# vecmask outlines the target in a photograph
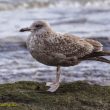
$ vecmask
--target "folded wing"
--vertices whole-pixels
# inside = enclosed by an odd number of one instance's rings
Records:
[[[84,57],[84,56],[89,54],[93,52],[94,48],[94,46],[85,40],[76,36],[71,35],[67,34],[61,35],[63,34],[56,34],[56,36],[52,36],[52,39],[50,36],[48,39],[44,40],[45,47],[45,51],[46,51],[51,54],[52,53],[59,53],[65,55],[66,57],[70,57],[77,56],[77,58],[79,58]]]

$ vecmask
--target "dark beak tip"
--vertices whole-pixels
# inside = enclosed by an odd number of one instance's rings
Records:
[[[20,29],[19,32],[24,32],[24,29]]]
[[[21,32],[30,31],[32,29],[28,28],[23,28],[18,31]]]

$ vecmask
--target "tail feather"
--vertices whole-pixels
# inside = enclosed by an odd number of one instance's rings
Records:
[[[100,42],[95,40],[89,39],[86,38],[85,40],[91,44],[92,46],[93,44],[94,50],[92,51],[97,52],[102,51],[103,50],[103,46]]]

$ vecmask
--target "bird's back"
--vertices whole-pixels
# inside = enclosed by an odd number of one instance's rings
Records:
[[[67,34],[62,34],[56,33],[56,34],[54,33],[53,37],[52,35],[48,37],[45,39],[44,40],[45,47],[45,51],[48,51],[50,53],[59,53],[64,55],[68,57],[69,56],[77,56],[79,58],[84,56],[92,52],[94,48],[92,44],[91,44],[85,40],[76,36],[71,35]]]

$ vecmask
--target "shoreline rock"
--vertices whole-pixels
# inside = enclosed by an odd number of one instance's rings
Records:
[[[61,84],[60,88],[54,93],[52,93],[46,92],[47,86],[46,88],[44,83],[39,83],[28,81],[21,81],[23,82],[18,82],[11,84],[4,84],[0,85],[0,104],[6,103],[10,103],[12,102],[16,104],[16,107],[9,107],[5,109],[6,110],[28,110],[109,110],[110,108],[110,87],[108,86],[90,85],[85,82],[82,82],[66,83]],[[3,108],[4,107],[0,107],[0,110],[4,110]]]

